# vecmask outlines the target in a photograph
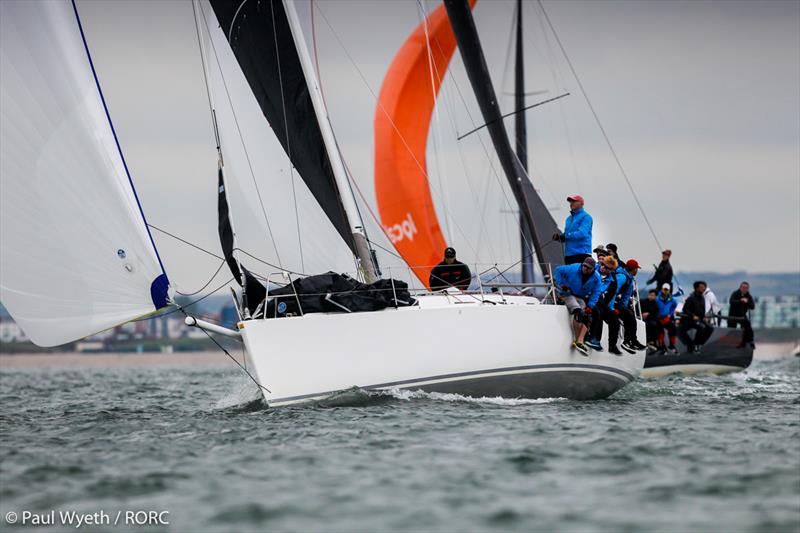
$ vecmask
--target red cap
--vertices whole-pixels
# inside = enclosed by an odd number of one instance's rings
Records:
[[[625,265],[628,270],[635,269],[640,269],[641,267],[638,262],[634,259],[631,259],[627,261]]]
[[[580,195],[572,195],[567,198],[567,201],[571,202],[575,201],[584,202],[584,198]]]

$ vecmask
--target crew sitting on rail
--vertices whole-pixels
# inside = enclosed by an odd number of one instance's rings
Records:
[[[641,267],[635,259],[629,259],[624,266],[620,265],[617,271],[624,276],[624,281],[618,291],[618,302],[616,307],[619,311],[619,316],[624,328],[624,332],[623,341],[621,347],[629,353],[634,353],[639,350],[643,350],[647,347],[641,344],[637,338],[637,323],[635,314],[632,308],[632,296],[635,283],[635,277]]]
[[[675,311],[677,306],[677,302],[672,296],[670,283],[666,282],[661,286],[661,291],[655,300],[658,307],[658,321],[660,326],[657,340],[658,352],[664,354],[666,350],[664,342],[665,336],[665,330],[668,335],[669,341],[669,354],[677,354],[676,341]]]
[[[660,332],[662,328],[659,322],[659,309],[656,300],[658,293],[657,289],[649,289],[647,298],[642,300],[640,304],[642,313],[642,318],[645,322],[646,330],[647,347],[653,351],[657,350],[656,343]]]
[[[570,205],[570,213],[565,222],[565,229],[563,233],[557,231],[553,236],[553,240],[564,242],[564,260],[565,264],[581,264],[585,258],[591,257],[592,249],[592,231],[593,221],[591,216],[584,209],[584,200],[582,196],[578,195],[574,195],[566,198]]]
[[[609,340],[608,351],[616,355],[623,355],[617,346],[620,325],[619,320],[619,310],[614,307],[619,288],[625,283],[625,276],[617,271],[619,265],[615,259],[609,255],[604,258],[600,265],[601,285],[601,296],[596,307],[596,311],[590,326],[590,335],[586,342],[587,346],[597,351],[602,351],[602,347],[599,341],[602,336],[603,322],[609,325]]]
[[[469,287],[471,280],[471,272],[467,265],[461,262],[456,259],[456,252],[454,248],[449,247],[444,250],[444,259],[432,269],[429,279],[429,286],[432,291],[444,290],[450,287],[455,287],[461,290],[465,290]]]
[[[689,352],[700,353],[700,347],[706,342],[713,332],[713,327],[704,321],[705,309],[705,301],[704,294],[707,284],[703,281],[697,281],[693,283],[694,292],[686,299],[682,310],[680,323],[678,329],[678,336],[687,347]],[[696,331],[693,339],[687,333],[693,329]]]
[[[555,279],[558,292],[573,319],[572,323],[574,338],[571,346],[585,356],[589,356],[589,351],[584,342],[592,314],[600,295],[600,276],[595,270],[595,260],[588,256],[582,263],[558,266],[555,271]]]

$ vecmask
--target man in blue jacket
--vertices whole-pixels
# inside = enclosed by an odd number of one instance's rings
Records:
[[[643,350],[647,347],[638,342],[637,335],[637,323],[635,314],[630,304],[635,284],[635,277],[641,267],[635,259],[630,259],[624,265],[619,265],[617,272],[624,276],[624,280],[618,291],[618,302],[616,307],[619,311],[619,316],[624,328],[624,332],[623,341],[621,347],[629,353],[634,353],[639,350]]]
[[[582,263],[585,258],[591,257],[592,251],[592,231],[593,221],[591,216],[584,209],[584,200],[582,196],[578,195],[574,195],[566,198],[570,205],[570,214],[566,219],[564,233],[558,232],[553,235],[553,239],[565,243],[564,255],[565,264],[569,264]]]
[[[659,317],[660,331],[657,342],[658,346],[658,350],[661,354],[666,352],[664,341],[666,330],[669,340],[669,354],[677,354],[676,341],[675,311],[677,307],[677,302],[672,296],[670,283],[666,282],[662,285],[660,294],[657,296],[656,301],[659,311]]]
[[[625,275],[617,271],[619,266],[616,260],[610,256],[606,256],[600,264],[601,286],[601,294],[596,307],[596,312],[593,318],[590,329],[590,337],[584,344],[597,351],[602,351],[600,340],[602,336],[603,322],[609,325],[608,345],[609,352],[616,355],[623,355],[617,345],[620,327],[619,316],[619,311],[616,307],[616,298],[620,288],[626,280]]]
[[[585,346],[584,341],[591,315],[600,295],[600,276],[595,270],[595,260],[588,256],[581,264],[562,265],[555,269],[555,280],[558,291],[573,319],[573,325],[574,340],[571,346],[585,356],[589,356],[589,349]]]

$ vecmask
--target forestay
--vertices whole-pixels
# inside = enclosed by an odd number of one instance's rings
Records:
[[[150,236],[96,79],[75,6],[69,2],[32,1],[24,2],[0,2],[1,95],[0,238],[4,250],[0,258],[0,298],[18,324],[37,345],[48,346],[67,343],[154,311],[166,305],[168,282]]]

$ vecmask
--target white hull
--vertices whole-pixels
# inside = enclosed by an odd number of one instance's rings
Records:
[[[261,384],[269,390],[264,396],[269,405],[278,406],[317,400],[353,387],[371,390],[410,389],[461,394],[466,396],[524,398],[561,397],[580,399],[597,399],[609,396],[638,376],[644,364],[644,354],[616,356],[603,352],[584,356],[570,348],[572,338],[570,320],[565,306],[542,305],[532,296],[422,295],[418,306],[363,313],[310,314],[300,317],[247,321],[239,324],[249,360]],[[639,334],[644,336],[644,325],[639,323]]]

